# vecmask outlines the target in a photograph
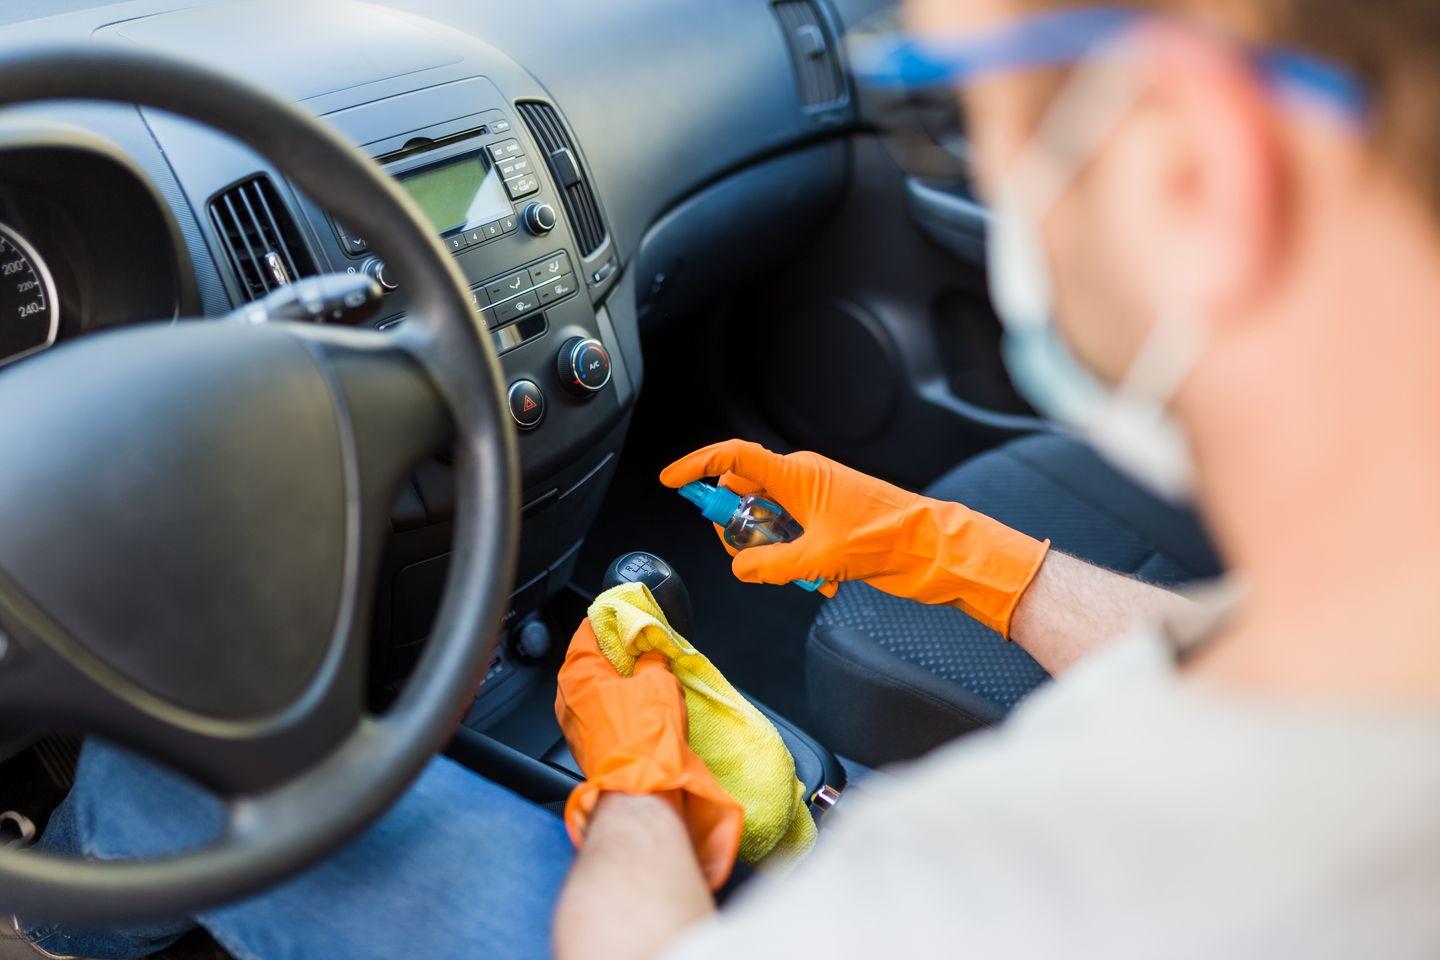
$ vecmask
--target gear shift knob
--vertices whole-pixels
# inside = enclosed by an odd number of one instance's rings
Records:
[[[641,582],[648,587],[672,628],[688,639],[693,639],[693,615],[689,594],[682,580],[670,565],[656,555],[641,550],[620,555],[607,569],[602,582],[602,589],[608,589],[624,582]]]

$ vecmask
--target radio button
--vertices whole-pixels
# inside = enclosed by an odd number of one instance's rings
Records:
[[[369,247],[368,242],[361,237],[346,233],[340,235],[341,244],[344,250],[349,256],[359,256],[369,251]]]
[[[362,272],[377,281],[385,292],[395,291],[400,284],[392,275],[384,261],[377,258],[370,258],[362,267]]]
[[[571,271],[571,267],[566,253],[562,251],[529,268],[529,276],[533,282],[539,283],[556,278]]]
[[[533,201],[526,205],[521,216],[521,220],[529,233],[540,238],[551,232],[558,223],[558,217],[553,207],[548,203]]]
[[[491,301],[497,303],[516,294],[526,290],[532,285],[527,271],[521,270],[485,286],[485,290]]]
[[[450,235],[444,238],[447,245],[451,251],[457,253],[467,249],[470,245],[463,232]]]
[[[352,257],[361,255],[369,251],[368,242],[363,238],[351,232],[336,220],[334,226],[336,235],[344,252]]]
[[[502,179],[510,179],[525,174],[531,173],[532,169],[529,158],[523,155],[517,156],[498,162],[497,169]]]
[[[522,150],[518,140],[512,138],[488,145],[487,150],[493,161],[497,162],[520,155]]]
[[[469,229],[465,233],[465,237],[468,244],[472,246],[483,242],[488,238],[483,227],[477,227]]]
[[[501,218],[500,222],[503,234],[508,234],[513,232],[517,229],[518,223],[518,219],[514,214]]]
[[[502,236],[503,232],[500,221],[497,220],[486,224],[482,228],[486,239],[492,239]]]
[[[537,178],[533,175],[522,175],[503,182],[510,200],[514,200],[537,192],[539,187]]]
[[[573,274],[568,273],[561,277],[548,282],[537,288],[538,297],[541,304],[545,305],[568,296],[576,291],[577,285]]]

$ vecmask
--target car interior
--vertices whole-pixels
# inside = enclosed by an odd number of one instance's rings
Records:
[[[963,175],[923,176],[904,166],[847,70],[846,35],[891,8],[885,0],[541,0],[525,5],[436,0],[33,0],[0,8],[0,483],[9,496],[0,556],[0,811],[0,911],[31,905],[100,923],[205,897],[239,896],[294,874],[365,827],[436,750],[537,804],[559,806],[581,777],[554,718],[557,667],[591,599],[619,580],[647,581],[671,618],[780,729],[818,818],[873,768],[908,759],[999,720],[1047,677],[1034,660],[955,608],[928,608],[852,584],[835,596],[737,582],[708,522],[657,478],[664,465],[701,445],[738,436],[782,452],[809,449],[931,497],[955,499],[1089,561],[1169,585],[1216,575],[1221,565],[1192,512],[1139,491],[1082,444],[1038,419],[1006,378],[985,276],[986,210]],[[304,781],[262,839],[236,831],[237,857],[131,877],[129,900],[90,874],[30,866],[29,845],[68,789],[84,736],[108,739],[175,768],[222,795],[256,797]],[[197,934],[168,955],[225,955]],[[235,84],[185,82],[192,67]]]

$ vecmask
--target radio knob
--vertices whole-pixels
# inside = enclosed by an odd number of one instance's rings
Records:
[[[565,342],[558,353],[557,364],[560,381],[567,391],[579,397],[587,397],[600,391],[609,383],[611,376],[611,362],[606,349],[600,341],[594,338],[574,337]]]
[[[393,291],[398,288],[398,284],[389,271],[384,261],[377,258],[371,258],[363,265],[362,270],[364,274],[372,278],[387,292]]]
[[[552,231],[558,223],[555,209],[551,205],[541,202],[531,202],[525,208],[522,214],[522,220],[528,232],[537,236],[542,236]]]

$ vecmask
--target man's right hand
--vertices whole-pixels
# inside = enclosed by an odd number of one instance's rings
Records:
[[[736,554],[731,568],[740,580],[778,584],[799,580],[863,581],[885,592],[925,603],[956,606],[1007,637],[1017,603],[1044,561],[1049,546],[958,504],[923,497],[866,475],[809,451],[780,456],[752,442],[731,440],[701,449],[668,466],[661,474],[661,482],[672,488],[706,477],[718,477],[723,486],[743,495],[763,490],[797,519],[806,532],[794,542],[751,548]]]

